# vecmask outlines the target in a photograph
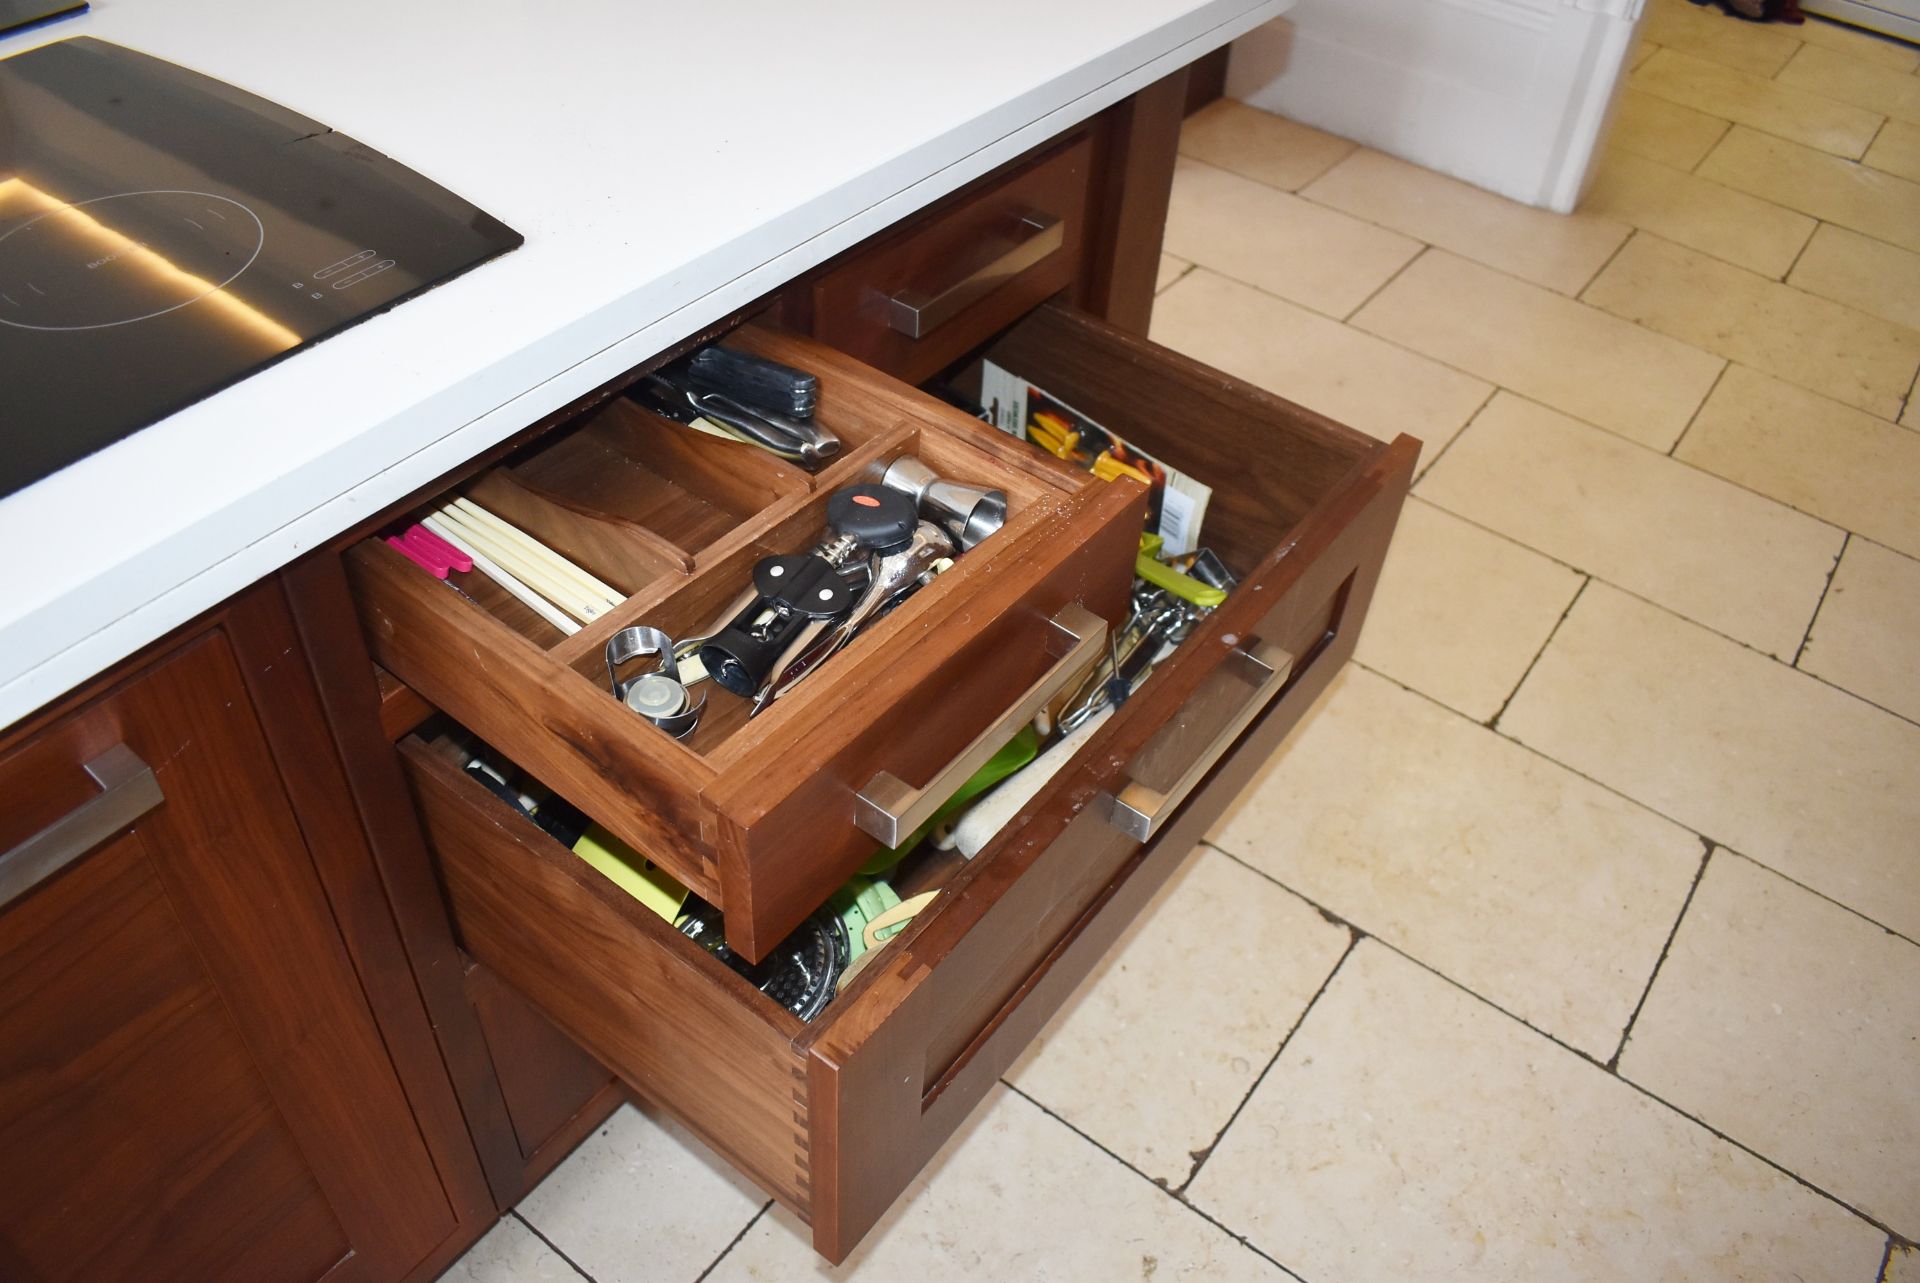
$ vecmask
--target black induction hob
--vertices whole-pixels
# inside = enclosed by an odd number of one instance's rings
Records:
[[[0,496],[7,495],[292,353],[522,244],[520,234],[418,174],[324,125],[198,73],[99,40],[78,37],[0,60]]]

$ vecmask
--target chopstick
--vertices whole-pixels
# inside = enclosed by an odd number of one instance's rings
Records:
[[[450,524],[436,515],[424,515],[420,523],[432,533],[445,540],[472,559],[474,568],[493,580],[502,588],[564,634],[571,635],[580,631],[580,625],[488,557]]]
[[[580,622],[590,622],[622,600],[620,594],[521,531],[473,504],[467,510],[450,504],[435,515],[474,544],[494,562]]]
[[[505,521],[467,498],[459,497],[450,505],[473,522],[495,532],[503,539],[526,552],[587,592],[591,598],[598,601],[603,609],[618,606],[624,599],[624,595],[517,527]]]

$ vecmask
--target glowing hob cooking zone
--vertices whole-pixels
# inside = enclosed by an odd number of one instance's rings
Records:
[[[323,125],[194,72],[100,41],[81,37],[0,60],[0,496],[11,493],[279,359],[521,244],[520,234],[420,175]]]

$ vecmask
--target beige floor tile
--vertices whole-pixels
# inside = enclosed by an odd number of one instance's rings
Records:
[[[1913,556],[1920,556],[1920,437],[1902,428],[1742,366],[1729,369],[1675,453],[1677,457],[1827,521]]]
[[[1920,589],[1920,562],[1858,537],[1850,541],[1814,625],[1799,667],[1910,719],[1920,721]]]
[[[1908,327],[1920,338],[1920,254],[1829,224],[1821,225],[1787,281],[1794,286]]]
[[[1423,457],[1434,458],[1494,391],[1492,385],[1382,340],[1203,269],[1197,269],[1157,299],[1151,327],[1151,338],[1385,441],[1405,431],[1424,441]]]
[[[517,1218],[510,1215],[499,1222],[441,1276],[441,1283],[586,1283],[585,1279]]]
[[[1437,250],[1413,264],[1354,317],[1352,324],[1664,451],[1674,443],[1724,365],[1716,356],[1498,272]]]
[[[1501,730],[1550,757],[1903,932],[1920,936],[1920,851],[1913,838],[1920,830],[1920,728],[1606,585],[1590,583],[1501,718]]]
[[[1587,212],[1568,216],[1529,207],[1370,149],[1360,149],[1302,191],[1302,196],[1563,293],[1576,294],[1598,271],[1631,232],[1625,224]]]
[[[1920,332],[1815,296],[1651,235],[1637,235],[1582,296],[1586,302],[1625,318],[1891,420],[1895,418],[1920,366]]]
[[[1776,280],[1786,274],[1817,225],[1812,218],[1764,200],[1638,156],[1613,152],[1604,157],[1583,208],[1617,219]]]
[[[1920,1248],[1904,1248],[1894,1247],[1891,1253],[1884,1277],[1884,1283],[1920,1283]]]
[[[1159,262],[1155,287],[1156,294],[1171,285],[1182,275],[1192,267],[1191,263],[1169,254],[1161,254]]]
[[[1294,191],[1309,183],[1355,150],[1356,144],[1314,128],[1254,108],[1230,99],[1222,99],[1194,114],[1183,125],[1179,150],[1184,154],[1283,190]]]
[[[1735,126],[1696,170],[1700,175],[1828,221],[1920,252],[1920,184],[1777,138]]]
[[[1677,103],[1840,156],[1857,160],[1865,151],[1882,122],[1878,114],[1663,47],[1628,79],[1633,87]]]
[[[1809,21],[1794,29],[1793,33],[1804,43],[1834,50],[1877,65],[1908,72],[1920,70],[1920,52],[1911,44],[1882,37],[1834,22],[1825,21],[1809,17]]]
[[[1730,122],[1628,87],[1622,90],[1617,100],[1609,147],[1615,152],[1624,152],[1687,171],[1699,164],[1730,127]]]
[[[1579,574],[1539,554],[1416,499],[1406,504],[1356,654],[1357,660],[1479,722],[1497,714],[1583,582]]]
[[[1349,946],[1349,932],[1328,922],[1315,908],[1217,851],[1203,847],[1107,957],[1070,1007],[1054,1020],[1006,1076],[1009,1083],[1146,1175],[1177,1188],[1191,1175],[1195,1153],[1209,1149]]]
[[[1808,45],[1802,47],[1778,78],[1778,83],[1804,89],[1881,115],[1911,122],[1920,122],[1920,77],[1872,64],[1823,47]]]
[[[710,1274],[711,1283],[813,1279],[858,1279],[881,1283],[973,1283],[985,1279],[1102,1283],[1123,1279],[1281,1283],[1283,1272],[1011,1091],[997,1086],[967,1125],[930,1164],[842,1268],[830,1267],[812,1253],[809,1229],[780,1207],[761,1218]]]
[[[765,1197],[729,1165],[675,1124],[663,1122],[626,1104],[519,1204],[518,1211],[546,1237],[601,1283],[648,1283],[661,1278],[692,1278],[717,1257],[763,1205]]]
[[[1920,1030],[1920,948],[1735,855],[1716,851],[1677,932],[1619,1064],[1621,1075],[1908,1237],[1920,1233]]]
[[[1164,250],[1328,315],[1344,318],[1419,253],[1422,247],[1416,241],[1211,165],[1182,158],[1177,164],[1164,243]]]
[[[1217,829],[1213,841],[1299,892],[1530,1023],[1602,1060],[1613,1054],[1698,868],[1703,848],[1693,834],[1363,668],[1349,668],[1308,723],[1292,737]]]
[[[1343,966],[1193,1185],[1192,1201],[1309,1280],[1559,1283],[1699,1283],[1704,1280],[1871,1280],[1886,1241],[1872,1227],[1669,1109],[1373,942],[1363,941]]]
[[[1920,126],[1908,122],[1889,120],[1864,158],[1865,164],[1885,172],[1911,180],[1920,180]]]
[[[1696,6],[1684,0],[1653,0],[1648,5],[1641,33],[1641,39],[1764,78],[1778,74],[1802,44],[1783,27],[1749,23],[1730,18],[1715,6]]]
[[[1420,482],[1419,495],[1442,507],[1791,663],[1814,615],[1844,539],[1842,531],[1747,490],[1507,393],[1500,393]]]

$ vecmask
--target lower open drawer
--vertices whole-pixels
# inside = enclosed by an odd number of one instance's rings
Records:
[[[972,862],[953,861],[930,879],[940,894],[811,1024],[801,1022],[415,738],[402,745],[458,932],[465,947],[646,1098],[666,1109],[812,1225],[817,1251],[841,1261],[1059,1007],[1350,655],[1405,493],[1418,443],[1379,444],[1283,401],[1074,314],[1043,308],[996,347],[994,357],[1216,487],[1207,541],[1246,573],[1240,585]]]

